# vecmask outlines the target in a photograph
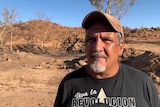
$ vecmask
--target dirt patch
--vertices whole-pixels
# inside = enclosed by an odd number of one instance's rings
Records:
[[[57,91],[58,86],[62,78],[68,73],[86,64],[87,62],[85,58],[84,51],[84,30],[81,28],[72,28],[61,26],[57,24],[44,21],[33,20],[28,22],[14,25],[13,34],[13,49],[11,53],[10,48],[10,34],[8,28],[3,35],[3,45],[0,46],[0,95],[1,93],[0,107],[52,107],[54,102]],[[141,70],[146,73],[152,78],[155,83],[158,92],[160,95],[160,33],[159,35],[160,28],[153,28],[133,29],[125,28],[125,49],[123,54],[120,60],[124,63]]]

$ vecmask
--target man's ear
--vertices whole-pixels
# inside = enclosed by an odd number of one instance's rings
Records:
[[[119,46],[119,56],[122,56],[124,47],[124,41],[122,41]]]

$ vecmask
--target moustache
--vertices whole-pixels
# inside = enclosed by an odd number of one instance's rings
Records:
[[[100,57],[107,58],[106,54],[102,52],[95,52],[90,55],[93,57]]]

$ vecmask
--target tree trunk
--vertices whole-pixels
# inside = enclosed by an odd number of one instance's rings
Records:
[[[10,51],[14,50],[12,49],[13,45],[12,41],[13,43],[13,37],[12,26],[10,32],[11,30],[10,34],[11,32],[10,37],[11,35],[10,44]]]
[[[111,7],[111,4],[112,0],[108,0],[107,5],[107,7],[105,13],[110,14],[110,13],[111,9],[110,11]]]
[[[3,45],[3,40],[2,36],[4,32],[7,27],[5,26],[2,30],[2,32],[0,34],[0,44]]]

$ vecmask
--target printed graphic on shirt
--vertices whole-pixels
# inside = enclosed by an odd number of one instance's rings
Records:
[[[136,101],[134,97],[107,97],[107,95],[102,87],[99,92],[97,90],[93,89],[90,90],[90,92],[83,92],[85,93],[78,92],[73,96],[76,97],[72,99],[72,102],[71,107],[136,107]],[[91,96],[95,96],[95,95],[98,97],[88,97]]]

